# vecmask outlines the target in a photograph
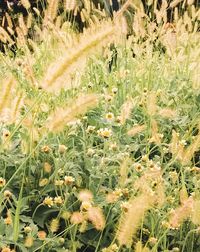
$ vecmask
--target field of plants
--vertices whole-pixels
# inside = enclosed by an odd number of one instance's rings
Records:
[[[79,1],[62,1],[66,4],[61,8],[58,0],[48,0],[46,5],[42,7],[31,7],[31,1],[21,0],[20,4],[28,14],[23,15],[19,12],[12,14],[12,4],[7,2],[10,9],[3,14],[0,30],[1,49],[0,58],[0,252],[7,252],[200,252],[200,35],[199,30],[200,10],[191,0],[179,1],[163,1],[158,9],[155,1],[146,1],[149,9],[148,15],[141,0],[121,1],[119,10],[108,14],[105,8],[86,0],[80,9]],[[174,20],[169,22],[167,13],[171,7]],[[81,21],[83,25],[82,30],[78,29]],[[79,14],[80,20],[75,19]]]

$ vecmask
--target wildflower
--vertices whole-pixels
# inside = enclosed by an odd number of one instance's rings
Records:
[[[46,173],[50,173],[52,169],[52,167],[47,161],[46,163],[45,161],[44,166],[43,168]]]
[[[162,227],[169,229],[170,227],[170,223],[166,221],[162,221],[161,223]]]
[[[136,164],[135,162],[134,167],[137,172],[142,172],[144,168],[143,167],[141,164],[137,163]]]
[[[94,132],[95,128],[95,126],[93,126],[89,125],[86,130],[87,133],[91,133]]]
[[[91,157],[95,154],[95,150],[91,148],[89,148],[87,152],[87,154],[90,158]]]
[[[0,188],[5,186],[6,182],[6,180],[4,178],[0,177]]]
[[[121,205],[120,205],[122,210],[124,210],[124,212],[127,212],[130,207],[131,206],[129,202],[122,202]]]
[[[121,124],[123,119],[121,116],[117,116],[116,118],[116,122],[119,124]]]
[[[55,180],[54,184],[56,185],[54,186],[62,186],[64,184],[64,180]]]
[[[177,247],[173,247],[175,248],[172,248],[172,252],[179,252],[181,250]]]
[[[176,171],[171,171],[173,172],[169,172],[169,176],[173,183],[174,185],[178,179],[178,175]]]
[[[118,145],[115,143],[111,143],[109,149],[113,151],[116,151],[118,149]]]
[[[92,207],[92,204],[90,202],[86,201],[85,201],[83,202],[82,202],[81,206],[81,210],[84,211],[88,211],[88,209]]]
[[[33,246],[33,242],[34,240],[32,236],[27,236],[25,240],[25,244],[24,242],[25,247],[29,248]]]
[[[118,92],[118,88],[114,87],[113,89],[112,87],[112,93],[115,94]]]
[[[38,231],[37,235],[40,241],[41,240],[45,240],[45,239],[47,235],[48,234],[44,231]]]
[[[149,244],[152,246],[154,246],[157,242],[158,241],[157,238],[153,237],[150,237],[149,240]]]
[[[110,129],[106,128],[105,129],[101,129],[97,131],[98,135],[105,138],[109,138],[112,134],[112,131]]]
[[[106,199],[107,202],[110,203],[114,203],[118,201],[118,200],[123,194],[121,189],[116,189],[116,190],[112,192],[107,194]]]
[[[4,220],[4,223],[7,225],[12,225],[12,217],[9,209],[7,212],[7,216]]]
[[[65,241],[65,239],[61,237],[60,237],[58,241],[59,243],[59,244],[63,245]]]
[[[71,176],[65,176],[64,178],[64,182],[66,185],[70,185],[74,183],[75,179]]]
[[[113,97],[114,96],[109,95],[105,95],[104,97],[105,101],[110,102],[112,101]]]
[[[113,244],[108,247],[103,249],[102,252],[117,252],[119,250],[119,246],[118,248],[117,244]]]
[[[91,202],[93,198],[93,197],[92,193],[88,190],[84,190],[80,191],[80,192],[78,196],[78,199],[83,202]]]
[[[80,212],[76,212],[72,213],[70,220],[72,224],[76,224],[76,225],[81,223],[85,220],[84,215]]]
[[[61,215],[61,218],[65,220],[68,220],[70,218],[71,214],[71,213],[67,211],[63,211]]]
[[[43,204],[48,206],[49,207],[53,206],[54,205],[52,197],[47,196],[44,200],[43,203]]]
[[[26,233],[30,233],[32,230],[33,229],[29,226],[25,226],[27,227],[24,227],[24,232]]]
[[[84,233],[86,231],[88,224],[89,223],[85,220],[86,221],[83,221],[79,229],[80,234],[81,233]]]
[[[59,145],[58,150],[60,154],[62,154],[66,152],[67,148],[66,146],[62,144],[63,145]]]
[[[41,150],[41,151],[45,153],[49,153],[51,150],[51,148],[47,145],[46,145],[42,147]]]
[[[114,120],[114,114],[110,112],[105,115],[105,119],[110,122]]]
[[[11,134],[9,130],[5,129],[4,128],[2,136],[3,140],[7,139]]]
[[[141,159],[143,162],[147,162],[149,159],[148,160],[148,155],[143,155]]]
[[[8,190],[5,190],[4,193],[4,197],[7,198],[7,199],[12,197],[12,193]]]
[[[49,180],[46,178],[42,179],[39,181],[39,186],[42,187],[48,184]]]
[[[143,90],[143,93],[147,93],[148,91],[147,87],[146,89],[145,87]]]
[[[54,198],[54,203],[57,205],[61,205],[63,202],[63,200],[61,196],[58,196]]]
[[[6,247],[2,248],[1,252],[11,252],[11,249],[9,247]]]

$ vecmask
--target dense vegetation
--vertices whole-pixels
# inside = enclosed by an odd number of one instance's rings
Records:
[[[200,9],[193,5],[194,1],[173,1],[173,23],[168,22],[168,3],[164,0],[158,10],[154,1],[148,1],[149,7],[153,12],[154,18],[145,14],[142,1],[122,1],[120,10],[109,15],[103,8],[85,0],[80,13],[81,20],[86,28],[78,29],[74,18],[79,6],[76,1],[67,1],[61,9],[58,1],[53,0],[41,10],[35,6],[30,12],[30,1],[21,0],[22,7],[27,11],[27,15],[5,13],[6,26],[0,27],[0,39],[3,45],[3,51],[0,55],[0,195],[0,248],[2,252],[40,252],[99,252],[150,252],[179,252],[200,252],[200,120],[200,42],[199,27]]]

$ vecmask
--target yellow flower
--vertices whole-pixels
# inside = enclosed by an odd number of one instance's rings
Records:
[[[43,203],[43,204],[48,206],[49,207],[53,206],[54,205],[52,197],[47,196],[44,200]]]
[[[4,197],[7,198],[11,198],[12,197],[12,193],[8,190],[5,190],[4,193]]]
[[[92,156],[95,154],[95,150],[91,148],[89,148],[87,152],[87,155],[91,157]]]
[[[106,120],[110,122],[114,120],[114,114],[110,112],[105,115]]]
[[[1,251],[4,252],[11,252],[11,249],[8,247],[4,247],[4,249],[3,247]]]
[[[2,137],[4,140],[10,136],[10,131],[6,129],[5,130],[4,128]]]
[[[60,154],[62,154],[66,152],[67,148],[65,145],[59,145],[59,146],[58,150]]]
[[[42,179],[39,181],[39,186],[42,187],[48,184],[49,180],[46,178]]]
[[[105,138],[109,138],[112,134],[112,131],[110,130],[111,129],[106,128],[98,130],[98,135]]]
[[[62,196],[58,196],[54,198],[54,203],[58,205],[61,205],[63,202],[62,198],[60,197]]]
[[[55,180],[54,184],[56,185],[54,186],[62,186],[64,184],[64,180]]]
[[[86,211],[93,206],[92,205],[90,202],[86,201],[84,201],[83,203],[82,201],[81,208],[82,211]]]
[[[45,161],[44,166],[43,168],[46,173],[50,173],[52,169],[51,165],[47,162],[46,163]]]
[[[122,210],[124,210],[124,212],[127,212],[129,210],[130,206],[131,206],[129,202],[122,202],[120,206],[121,206]]]
[[[38,231],[37,235],[39,239],[40,240],[44,240],[45,239],[47,235],[45,231]]]
[[[113,89],[112,87],[112,93],[115,94],[118,92],[118,88],[114,87]]]
[[[91,133],[94,132],[95,128],[95,126],[93,126],[89,125],[86,130],[87,133]]]
[[[24,227],[24,232],[26,233],[30,233],[32,230],[33,229],[29,226],[25,226],[27,227]]]
[[[119,148],[118,147],[116,143],[111,143],[109,147],[110,150],[115,151]]]
[[[34,240],[32,236],[27,236],[25,240],[25,245],[24,243],[25,247],[29,248],[33,246],[33,244]]]
[[[143,167],[140,163],[136,163],[135,162],[134,167],[137,172],[142,172],[143,171]]]
[[[6,180],[4,178],[0,177],[0,187],[4,187],[6,183]]]
[[[51,150],[52,149],[48,146],[46,145],[42,147],[41,150],[41,151],[45,153],[49,153]]]
[[[71,176],[65,176],[64,179],[64,181],[66,185],[70,185],[74,183],[75,179]]]

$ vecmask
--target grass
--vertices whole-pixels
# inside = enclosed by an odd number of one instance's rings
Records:
[[[28,39],[24,35],[14,58],[9,50],[0,57],[1,90],[0,95],[0,132],[1,136],[0,149],[0,243],[1,251],[90,252],[130,252],[166,251],[198,252],[200,245],[199,233],[200,221],[200,190],[199,129],[200,100],[198,67],[200,63],[199,35],[195,27],[195,19],[178,20],[173,28],[166,29],[166,24],[157,24],[141,17],[141,12],[135,14],[134,26],[134,35],[127,38],[123,33],[119,33],[119,21],[124,21],[121,12],[115,20],[94,24],[81,35],[76,33],[66,22],[58,28],[54,10],[53,21],[43,28],[38,25],[37,29],[39,38]],[[113,53],[110,49],[114,42],[117,52],[117,58],[110,72],[109,65]],[[50,80],[52,89],[46,84]]]

